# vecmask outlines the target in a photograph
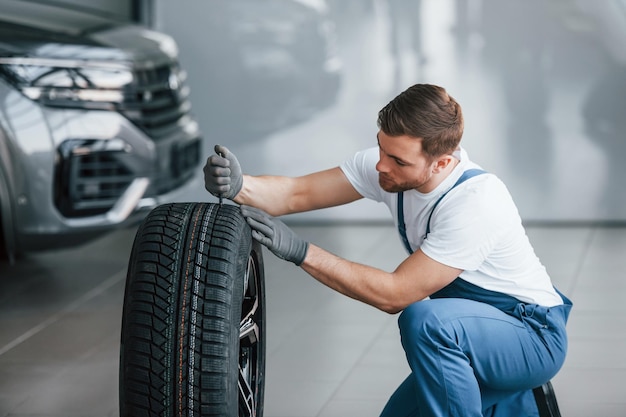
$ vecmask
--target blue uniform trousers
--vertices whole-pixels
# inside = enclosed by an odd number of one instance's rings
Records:
[[[409,305],[398,318],[401,339],[412,373],[395,392],[382,412],[381,417],[440,417],[444,416],[459,417],[515,417],[539,415],[531,390],[550,380],[563,365],[567,349],[567,338],[565,327],[572,303],[563,295],[564,305],[550,308],[522,303],[510,296],[482,289],[458,278],[454,282],[426,300]]]

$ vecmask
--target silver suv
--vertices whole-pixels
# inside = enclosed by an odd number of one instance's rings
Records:
[[[179,67],[176,44],[171,37],[136,25],[122,23],[72,11],[18,1],[3,2],[0,23],[0,247],[11,260],[18,253],[77,245],[117,228],[135,224],[155,205],[176,200],[198,186],[198,169],[202,143],[198,126],[190,112],[189,90],[185,83],[185,72]]]

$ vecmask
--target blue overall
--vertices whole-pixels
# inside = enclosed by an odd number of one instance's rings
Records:
[[[457,277],[452,283],[431,295],[429,299],[410,304],[401,314],[398,320],[402,343],[412,373],[396,390],[382,412],[381,417],[440,417],[444,416],[459,417],[502,417],[539,416],[531,389],[550,380],[563,365],[567,349],[567,338],[565,327],[572,303],[559,292],[564,302],[563,306],[549,307],[523,303],[511,296],[481,288]],[[401,194],[398,197],[399,231],[410,253],[404,225]],[[481,170],[468,170],[452,188],[469,178],[485,172]],[[428,219],[427,234],[431,230]]]

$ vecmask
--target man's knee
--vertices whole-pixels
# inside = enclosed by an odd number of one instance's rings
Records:
[[[416,302],[410,305],[402,312],[398,320],[402,343],[406,351],[407,345],[415,346],[418,345],[426,346],[435,344],[439,344],[441,337],[446,335],[441,333],[446,333],[439,310],[438,303],[430,300]]]

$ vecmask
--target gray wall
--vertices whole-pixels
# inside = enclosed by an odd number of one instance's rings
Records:
[[[401,90],[416,82],[439,83],[461,102],[465,112],[466,130],[463,142],[471,157],[506,181],[526,221],[626,221],[626,166],[623,162],[626,155],[626,75],[624,49],[626,38],[626,6],[624,1],[421,0],[328,0],[328,18],[334,23],[338,57],[342,60],[341,80],[334,103],[312,110],[301,120],[273,126],[271,118],[281,119],[292,107],[280,105],[288,101],[306,101],[297,82],[316,85],[316,77],[303,77],[294,84],[294,74],[285,70],[285,79],[265,82],[260,75],[256,88],[252,87],[237,64],[225,72],[223,66],[238,62],[226,56],[234,39],[229,27],[242,23],[223,1],[192,0],[184,2],[155,1],[156,27],[174,36],[179,43],[182,61],[189,73],[193,102],[209,146],[221,142],[237,153],[246,172],[297,175],[335,165],[359,148],[375,145],[376,112]],[[376,205],[363,203],[349,209],[335,209],[307,215],[303,218],[388,218],[386,211]],[[269,26],[281,24],[272,20],[273,1],[257,0],[253,16],[245,16],[246,24],[265,23]],[[250,112],[259,112],[268,124],[256,130]],[[281,57],[268,50],[265,59],[281,62]],[[250,48],[266,48],[249,38]],[[248,4],[242,0],[228,0],[232,3]],[[302,42],[301,51],[312,47]]]

